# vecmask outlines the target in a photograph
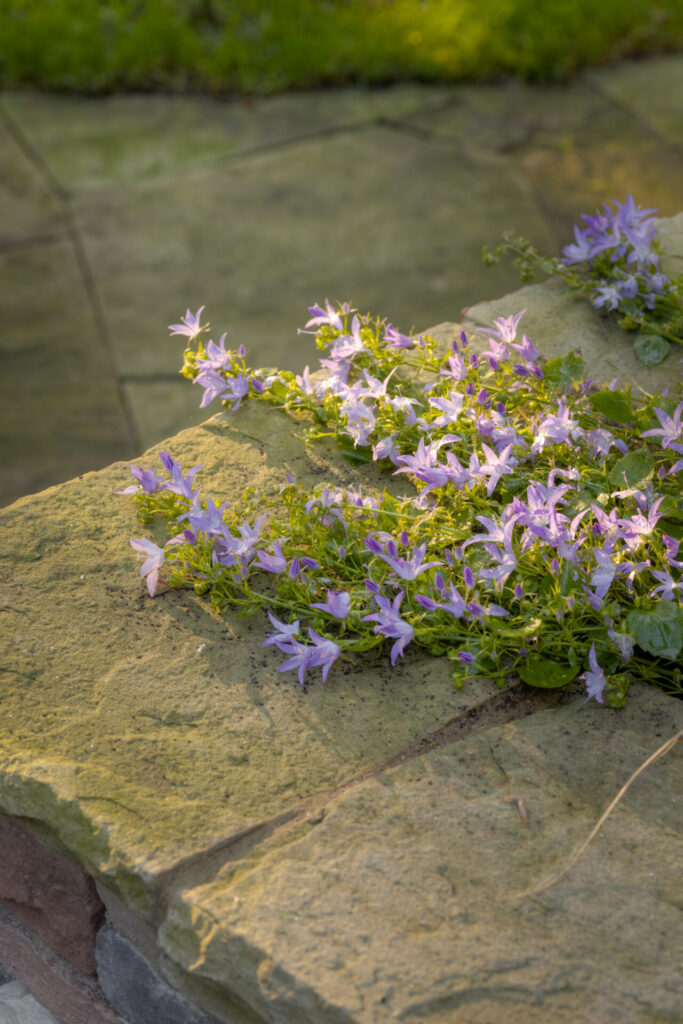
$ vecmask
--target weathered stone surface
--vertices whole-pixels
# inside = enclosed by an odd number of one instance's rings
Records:
[[[388,318],[406,330],[412,325],[422,329],[464,305],[513,286],[515,275],[510,267],[496,267],[485,279],[488,291],[482,291],[481,245],[489,237],[491,223],[505,224],[510,218],[542,248],[553,249],[553,240],[528,193],[513,177],[454,152],[451,146],[378,126],[351,134],[314,139],[238,161],[220,161],[198,167],[179,178],[155,180],[108,192],[80,193],[74,207],[98,284],[105,312],[124,378],[177,372],[183,341],[168,338],[166,325],[175,322],[186,307],[207,306],[206,314],[218,334],[226,329],[230,345],[246,344],[253,366],[278,366],[299,371],[318,357],[308,335],[296,335],[312,302],[339,298]]]
[[[588,78],[595,86],[621,106],[629,109],[642,121],[650,125],[665,139],[683,146],[683,57],[679,53],[636,62],[624,62],[619,65],[590,72]]]
[[[132,943],[123,936],[111,924],[105,924],[97,935],[97,952],[98,979],[104,993],[111,1005],[131,1024],[212,1024],[212,1019],[192,1005],[164,981]]]
[[[95,974],[95,935],[104,915],[104,908],[97,894],[93,881],[74,862],[50,849],[10,820],[0,816],[0,849],[2,853],[0,864],[0,902],[42,937],[57,952],[69,960],[83,972]]]
[[[495,686],[486,684],[455,692],[445,663],[428,657],[407,657],[388,677],[383,661],[349,664],[305,695],[294,681],[277,674],[278,657],[261,647],[265,621],[218,617],[192,592],[166,592],[149,599],[127,539],[143,533],[130,499],[113,494],[129,484],[128,467],[120,464],[19,502],[0,513],[3,711],[0,733],[0,808],[9,815],[41,820],[90,873],[151,916],[153,891],[195,854],[226,848],[250,830],[296,814],[303,801],[337,787],[471,709],[505,697]],[[297,436],[301,428],[275,411],[253,403],[231,418],[219,416],[167,444],[182,465],[204,464],[198,479],[208,492],[232,501],[249,485],[274,494],[288,469],[309,486],[325,477],[340,482],[363,479],[328,448],[318,446],[309,457]],[[385,481],[370,468],[366,479]],[[157,459],[151,452],[140,464]]]
[[[103,466],[133,451],[131,430],[119,397],[116,381],[101,344],[87,295],[69,241],[63,239],[24,250],[17,248],[0,253],[0,304],[9,327],[0,335],[0,464],[0,504],[10,503],[20,494],[41,489],[64,478]]]
[[[622,199],[630,192],[643,205],[656,207],[663,216],[675,214],[683,205],[683,184],[680,171],[681,156],[671,132],[657,136],[633,109],[625,109],[621,97],[622,78],[634,95],[641,83],[640,106],[649,104],[650,94],[645,84],[649,75],[657,77],[657,62],[629,63],[619,68],[600,71],[599,85],[591,79],[574,83],[571,89],[558,86],[537,87],[511,82],[502,90],[494,86],[470,86],[454,91],[451,103],[431,112],[425,112],[409,120],[425,132],[452,143],[477,159],[525,182],[554,233],[553,253],[573,239],[572,227],[583,213],[590,213],[610,197]],[[668,76],[677,98],[666,97],[663,83],[659,93],[663,118],[681,123],[676,111],[683,88],[680,59]],[[494,245],[505,228],[525,235],[524,225],[513,218],[516,211],[510,210],[492,236],[482,236],[482,244]]]
[[[15,979],[27,988],[59,1024],[126,1024],[109,1006],[95,980],[79,971],[56,953],[31,930],[0,906],[0,960]],[[0,999],[0,1013],[3,1006]]]
[[[527,286],[494,301],[479,304],[464,311],[468,319],[478,325],[490,326],[495,318],[526,311],[520,325],[545,356],[550,358],[575,350],[581,352],[586,368],[586,375],[600,381],[609,381],[615,378],[640,385],[650,392],[659,391],[672,384],[682,369],[679,362],[683,350],[673,344],[665,361],[657,366],[649,368],[639,362],[633,349],[633,335],[622,331],[610,317],[600,315],[585,298],[570,294],[560,281],[548,281],[541,284]],[[660,238],[664,255],[661,268],[672,274],[683,272],[683,214],[661,221]]]
[[[673,936],[680,932],[680,796],[683,762],[676,749],[640,776],[573,868],[553,886],[535,894],[535,888],[558,873],[634,770],[683,724],[683,705],[647,687],[635,687],[623,712],[583,704],[582,694],[516,722],[494,727],[376,775],[329,800],[315,826],[284,827],[242,858],[231,862],[212,880],[179,893],[159,934],[165,950],[192,973],[243,998],[270,1024],[378,1024],[391,1021],[472,1024],[670,1024],[679,1019],[683,988]],[[522,797],[528,812],[527,825],[509,797]]]
[[[448,86],[402,84],[382,90],[353,88],[235,100],[174,96],[114,96],[98,100],[6,92],[4,102],[62,186],[71,193],[136,183],[153,178],[177,176],[193,166],[268,148],[279,147],[307,137],[361,127],[386,118],[402,118],[443,105],[453,90]]]
[[[3,1024],[56,1024],[54,1018],[35,999],[19,981],[0,986],[0,1019]]]
[[[26,244],[28,239],[35,240],[62,234],[64,227],[59,202],[49,190],[39,172],[17,143],[3,117],[3,108],[0,100],[0,248],[17,243]]]

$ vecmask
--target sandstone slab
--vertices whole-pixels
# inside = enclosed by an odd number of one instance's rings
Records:
[[[198,855],[218,856],[241,838],[301,813],[302,804],[391,758],[451,720],[507,696],[490,683],[455,692],[446,665],[432,658],[409,657],[388,677],[383,660],[343,667],[334,685],[313,685],[308,694],[277,673],[278,658],[261,646],[265,621],[218,617],[193,592],[167,592],[149,599],[127,539],[143,533],[130,499],[114,495],[129,483],[128,466],[119,464],[21,501],[0,513],[1,524],[3,722],[0,733],[0,806],[7,815],[38,820],[89,872],[154,921],[157,895],[168,873],[191,869]],[[198,481],[218,497],[234,501],[248,485],[274,494],[288,470],[312,485],[323,471],[330,481],[362,480],[327,447],[307,454],[297,434],[301,428],[275,411],[253,404],[227,420],[222,415],[173,439],[168,446],[182,465],[204,464]],[[157,461],[152,451],[140,463]]]
[[[104,908],[97,894],[93,881],[71,860],[53,851],[5,818],[0,818],[0,848],[3,852],[0,868],[0,902],[44,938],[51,947],[88,975],[95,973],[95,935],[104,914]]]
[[[163,948],[192,974],[241,997],[270,1024],[376,1024],[399,1021],[409,1024],[598,1024],[670,1024],[679,1019],[683,989],[674,937],[681,930],[680,872],[683,867],[679,803],[683,761],[676,750],[641,776],[573,868],[548,889],[539,888],[558,874],[630,775],[664,740],[683,727],[682,703],[644,687],[635,687],[623,712],[584,705],[582,694],[521,720],[491,728],[372,777],[328,801],[315,827],[282,828],[244,858],[231,863],[205,884],[179,891],[160,932]],[[525,800],[524,819],[514,801]]]

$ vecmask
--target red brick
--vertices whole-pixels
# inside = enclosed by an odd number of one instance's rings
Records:
[[[0,907],[0,961],[13,977],[20,981],[51,1014],[59,1024],[124,1024],[105,999],[99,986],[95,980],[79,971],[68,961],[53,951],[40,937],[5,910]]]
[[[93,880],[75,862],[51,849],[10,819],[0,816],[0,903],[42,937],[50,947],[86,974],[94,974],[96,970],[94,952],[95,936],[104,916],[104,907],[97,894]]]

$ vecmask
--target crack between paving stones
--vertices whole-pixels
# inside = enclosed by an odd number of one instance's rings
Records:
[[[567,697],[558,691],[539,692],[531,690],[520,680],[515,680],[509,687],[494,695],[484,703],[455,716],[436,729],[419,738],[386,759],[352,776],[333,788],[293,806],[270,819],[254,824],[207,850],[194,854],[167,871],[159,873],[154,879],[154,887],[158,892],[152,921],[158,928],[165,916],[167,899],[174,894],[211,882],[224,867],[243,860],[277,833],[283,834],[300,824],[307,823],[312,826],[322,821],[328,804],[367,781],[434,751],[467,740],[475,733],[510,723],[555,705]]]
[[[132,408],[123,388],[116,357],[95,280],[70,202],[69,194],[54,175],[39,152],[25,135],[17,121],[4,102],[0,101],[0,116],[16,144],[36,170],[59,207],[68,238],[72,248],[80,277],[85,290],[105,359],[114,382],[118,400],[125,421],[128,438],[130,457],[134,457],[140,449],[140,438]]]

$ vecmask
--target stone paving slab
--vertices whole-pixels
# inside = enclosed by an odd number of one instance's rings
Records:
[[[89,302],[69,241],[65,238],[23,249],[0,250],[0,302],[6,327],[0,338],[2,369],[0,376],[0,453],[3,465],[0,503],[8,503],[21,494],[39,490],[59,480],[107,464],[126,453],[132,454],[130,430],[117,388],[99,338]]]
[[[495,163],[501,173],[515,174],[526,183],[554,234],[553,253],[573,239],[572,229],[581,212],[590,213],[608,199],[623,198],[632,191],[639,203],[657,208],[663,216],[675,214],[683,205],[683,154],[678,144],[682,138],[671,132],[658,133],[659,122],[648,119],[649,79],[658,80],[659,65],[648,62],[603,70],[599,78],[576,82],[571,89],[555,86],[540,88],[510,82],[504,90],[491,86],[469,86],[456,91],[452,104],[407,119],[429,135],[450,141],[482,160]],[[683,62],[678,58],[668,68],[667,83],[677,98],[666,104],[662,85],[659,98],[671,121],[683,123],[676,110],[683,91]],[[628,82],[635,94],[634,81],[638,83],[643,110],[635,111],[621,100],[622,84]],[[524,225],[508,218],[493,237],[482,240],[492,246],[505,228],[525,234]]]
[[[410,1024],[556,1024],[671,1024],[678,1019],[683,997],[675,937],[681,930],[680,873],[683,868],[679,801],[683,761],[675,751],[637,782],[577,865],[557,885],[535,895],[536,886],[557,874],[632,772],[683,723],[683,704],[648,688],[635,687],[623,712],[585,705],[582,695],[518,721],[490,729],[376,775],[328,802],[315,828],[281,829],[248,855],[227,865],[213,880],[179,893],[160,931],[162,947],[191,973],[239,996],[269,1023],[358,1024],[400,1021]],[[511,795],[525,800],[529,823],[523,822]]]
[[[59,204],[34,166],[20,147],[2,117],[2,107],[0,104],[0,251],[11,245],[26,244],[28,240],[49,237],[61,233],[64,228]]]
[[[227,100],[201,97],[130,95],[93,100],[15,92],[4,94],[6,106],[64,189],[71,193],[137,183],[148,179],[181,176],[193,166],[268,148],[276,148],[307,137],[359,128],[381,120],[403,118],[439,107],[451,97],[452,87],[403,84],[381,89],[368,90],[357,88],[286,94],[274,97]]]
[[[86,869],[149,917],[165,872],[176,871],[198,854],[228,845],[249,832],[298,813],[303,802],[341,785],[473,709],[509,698],[491,683],[456,692],[446,663],[426,657],[409,657],[387,678],[383,659],[342,667],[334,686],[313,685],[307,695],[277,672],[279,659],[261,646],[265,622],[217,616],[192,592],[168,592],[149,599],[127,539],[143,533],[130,498],[113,494],[129,484],[128,466],[117,465],[41,493],[0,512],[3,712],[0,734],[0,806],[8,815],[40,821]],[[247,485],[275,494],[288,469],[309,486],[325,477],[338,482],[362,479],[330,450],[305,451],[291,420],[254,402],[229,421],[220,416],[168,442],[182,465],[204,464],[200,475],[218,497],[234,502]],[[157,459],[154,451],[141,459],[143,464]]]
[[[529,197],[513,180],[462,157],[454,161],[451,147],[379,126],[349,136],[318,139],[193,172],[178,179],[158,181],[109,193],[80,194],[75,201],[75,212],[98,284],[123,376],[176,371],[180,344],[166,341],[166,327],[186,309],[208,303],[207,314],[217,331],[227,330],[232,344],[245,343],[257,364],[301,370],[313,351],[309,338],[297,336],[297,328],[305,323],[307,306],[328,296],[389,317],[395,323],[423,328],[482,294],[480,250],[492,221],[500,223],[512,216],[541,247],[552,243]],[[514,283],[510,267],[500,267],[488,279],[493,295]]]
[[[663,138],[683,146],[683,55],[673,54],[638,62],[634,61],[608,68],[593,70],[587,74],[588,80],[618,104],[630,111],[645,123],[653,127]]]

